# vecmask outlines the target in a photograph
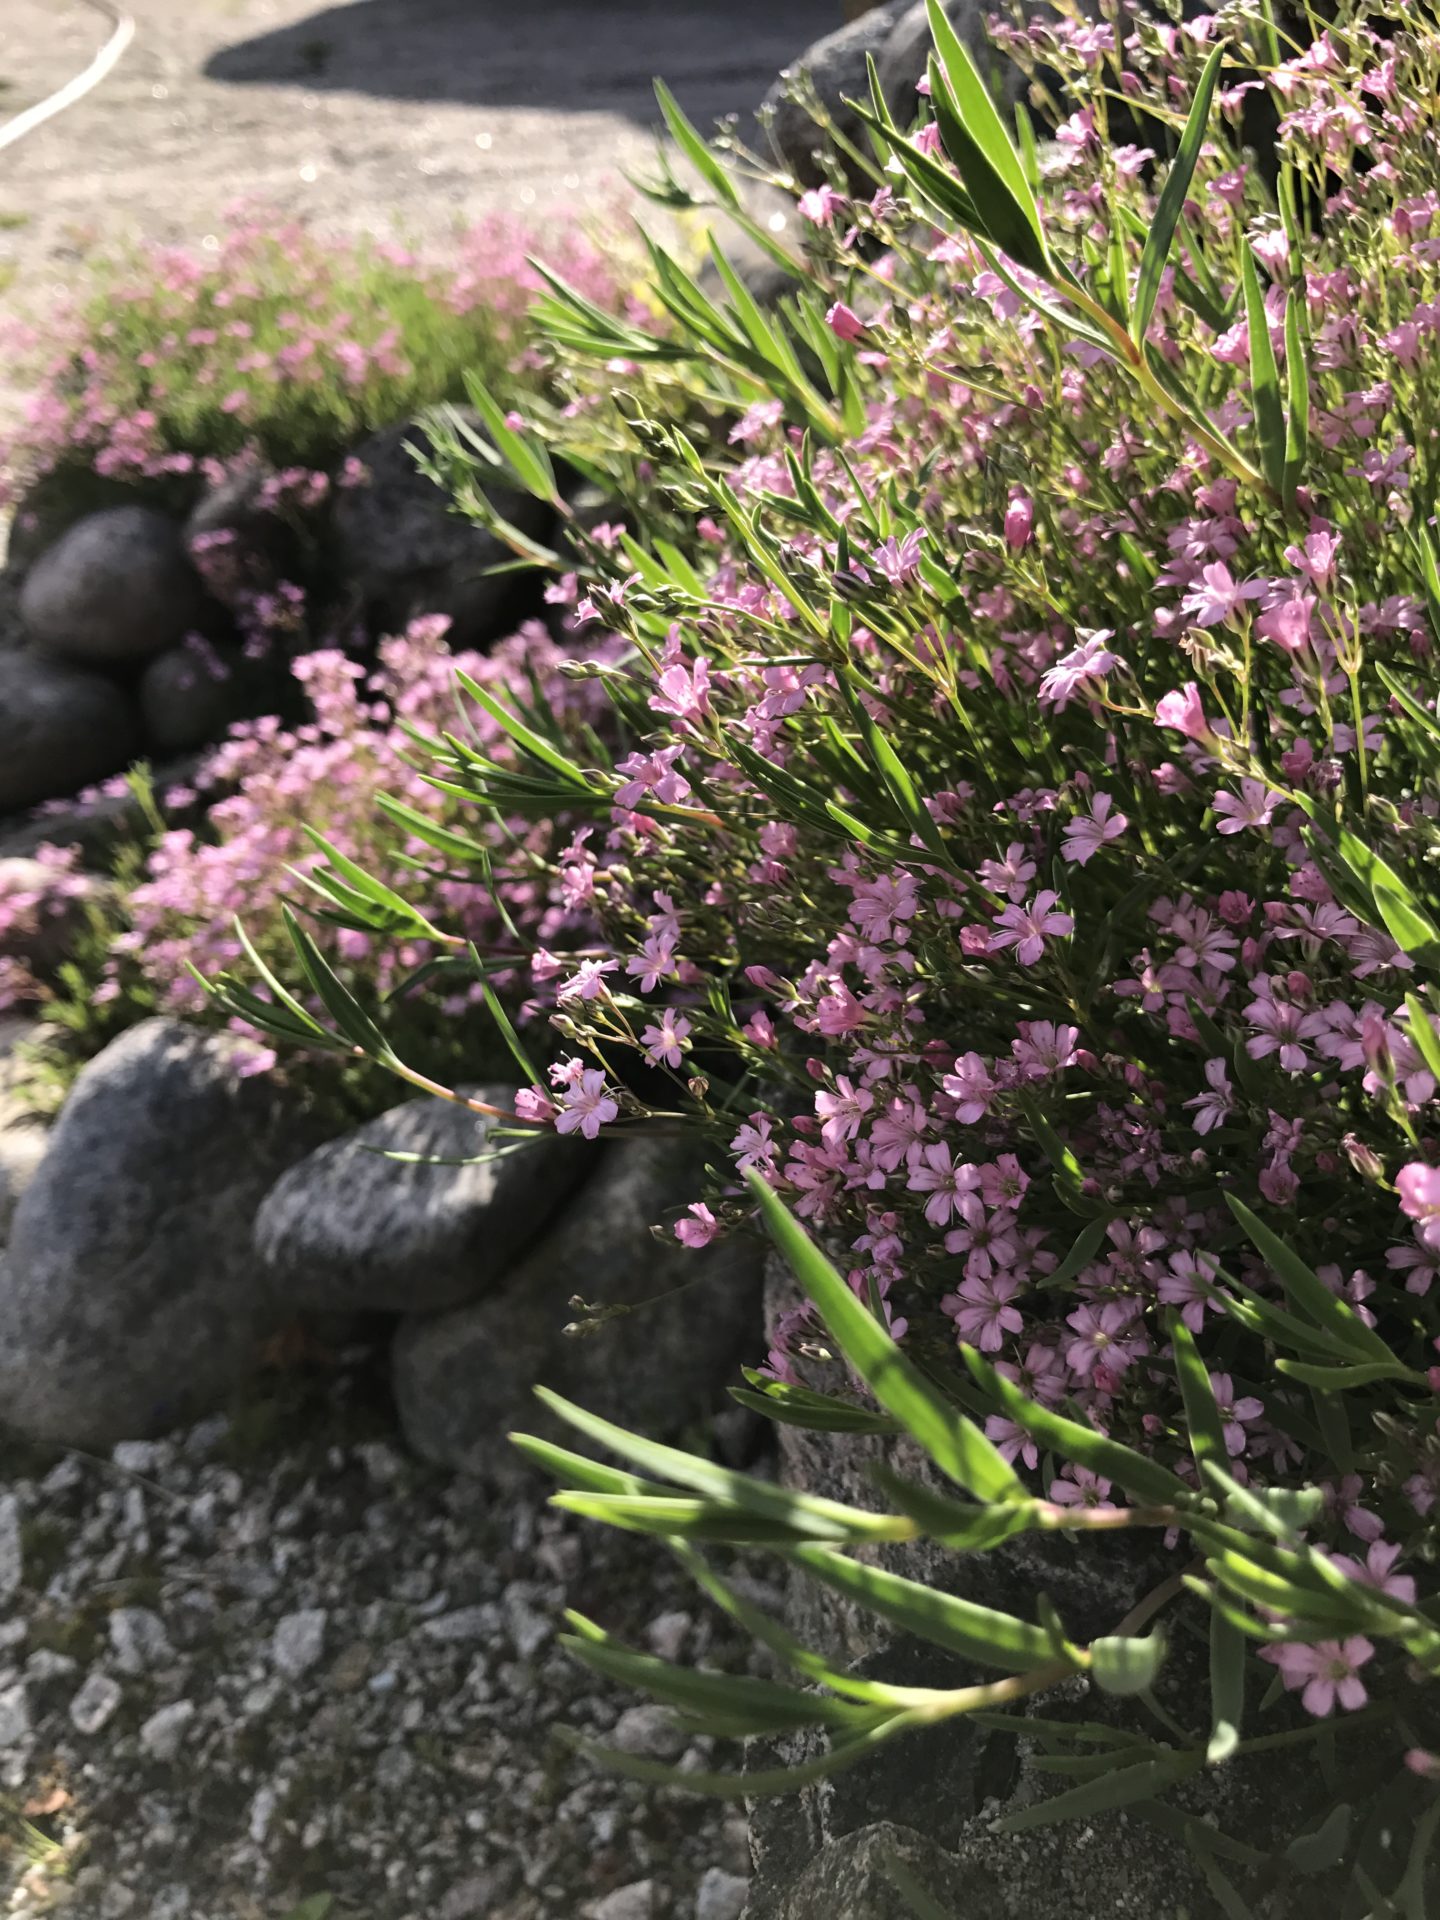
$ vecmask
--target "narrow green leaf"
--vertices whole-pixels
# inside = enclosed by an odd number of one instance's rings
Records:
[[[995,162],[995,158],[971,127],[939,61],[932,56],[929,70],[932,104],[945,151],[959,172],[975,215],[975,230],[1016,263],[1046,280],[1053,278],[1053,267],[1034,210],[1034,201],[1016,163],[1024,198],[1018,196]],[[997,115],[994,119],[1008,150],[1014,155]]]
[[[620,1495],[664,1496],[667,1491],[663,1486],[575,1453],[536,1436],[513,1431],[507,1437],[511,1445],[533,1464],[559,1481],[567,1490],[581,1490]]]
[[[1139,1762],[1122,1768],[996,1822],[997,1832],[1016,1833],[1071,1819],[1109,1813],[1164,1792],[1200,1769],[1203,1756],[1186,1754]]]
[[[683,112],[665,82],[657,77],[653,83],[655,95],[669,132],[696,171],[724,206],[737,212],[741,205],[739,193],[730,175]]]
[[[1440,722],[1433,711],[1424,705],[1419,698],[1400,681],[1392,669],[1384,663],[1376,661],[1374,667],[1389,692],[1403,708],[1407,715],[1435,739],[1440,740]]]
[[[1223,41],[1212,50],[1198,84],[1184,131],[1158,202],[1138,273],[1131,332],[1137,344],[1144,341],[1152,318],[1161,279],[1203,143],[1225,48]]]
[[[1234,1216],[1278,1279],[1291,1302],[1360,1358],[1395,1365],[1395,1356],[1382,1337],[1366,1325],[1345,1301],[1330,1292],[1314,1272],[1235,1195],[1226,1193],[1227,1203]]]
[[[624,1530],[665,1539],[675,1538],[714,1543],[781,1547],[817,1539],[839,1542],[874,1540],[875,1531],[861,1527],[852,1529],[796,1512],[791,1520],[753,1512],[726,1501],[681,1496],[634,1496],[562,1491],[550,1497],[554,1508]]]
[[[378,1062],[394,1058],[388,1040],[352,993],[345,987],[289,907],[282,905],[281,911],[283,924],[308,982],[335,1022],[341,1034],[356,1048]]]
[[[1083,1228],[1058,1268],[1040,1283],[1042,1291],[1056,1290],[1069,1285],[1095,1258],[1113,1221],[1110,1216],[1099,1216]]]
[[[485,1004],[512,1057],[528,1085],[541,1085],[541,1077],[538,1069],[525,1048],[507,1012],[494,989],[476,947],[471,942],[468,949],[471,963],[480,983]]]
[[[1242,266],[1248,330],[1250,387],[1262,470],[1269,485],[1278,494],[1284,490],[1287,432],[1278,372],[1254,250],[1248,241],[1242,242]]]
[[[899,1421],[836,1401],[827,1406],[792,1405],[767,1393],[732,1386],[728,1391],[736,1403],[779,1424],[819,1432],[878,1433],[893,1435],[903,1431]]]
[[[904,1710],[875,1726],[834,1740],[827,1752],[798,1765],[734,1774],[686,1771],[622,1751],[565,1731],[561,1735],[578,1753],[606,1769],[650,1785],[679,1786],[688,1794],[731,1800],[789,1794],[806,1785],[834,1775],[861,1762],[894,1737],[922,1723],[914,1712]]]
[[[1405,1367],[1397,1360],[1386,1363],[1376,1361],[1353,1365],[1327,1366],[1298,1361],[1282,1357],[1275,1362],[1278,1371],[1324,1393],[1355,1390],[1385,1379],[1403,1380],[1415,1387],[1424,1387],[1426,1383],[1424,1376]]]
[[[508,424],[506,413],[476,374],[466,373],[465,386],[470,401],[482,418],[495,448],[527,492],[544,501],[555,503],[558,499],[555,473],[544,445],[533,435],[523,435]]]
[[[969,1552],[989,1550],[1020,1533],[1032,1530],[1036,1523],[1035,1507],[1012,1503],[990,1506],[965,1503],[952,1499],[898,1473],[879,1461],[870,1464],[868,1476],[899,1510],[913,1521],[925,1536],[947,1547]]]
[[[931,66],[938,66],[948,96],[970,142],[978,149],[1037,243],[1040,265],[1032,268],[1045,276],[1047,257],[1038,206],[1019,155],[966,46],[958,36],[940,0],[927,0],[927,13],[935,49]],[[1033,264],[1007,247],[1022,264]]]
[[[596,1443],[629,1460],[649,1474],[699,1495],[704,1499],[749,1514],[770,1518],[782,1525],[816,1537],[826,1537],[822,1529],[828,1524],[831,1538],[873,1537],[877,1539],[901,1537],[911,1529],[892,1517],[869,1513],[834,1501],[793,1493],[770,1482],[736,1472],[674,1447],[643,1438],[578,1407],[545,1387],[535,1388],[536,1397],[558,1417]]]
[[[1287,298],[1285,325],[1287,398],[1283,490],[1287,505],[1294,505],[1297,489],[1304,477],[1308,458],[1311,402],[1309,361],[1304,332],[1303,302],[1292,287]]]
[[[843,1594],[910,1633],[977,1663],[1019,1672],[1045,1663],[1052,1655],[1048,1634],[1038,1626],[823,1548],[798,1547],[789,1551],[785,1558],[805,1569],[817,1581]]]
[[[562,752],[541,737],[516,714],[505,707],[467,673],[457,668],[456,678],[465,691],[504,731],[518,746],[582,792],[595,791],[580,769]]]
[[[1207,1762],[1212,1765],[1221,1763],[1235,1751],[1243,1727],[1247,1649],[1246,1636],[1235,1623],[1228,1610],[1212,1607],[1210,1623],[1210,1676],[1212,1728],[1206,1752]]]
[[[1349,1844],[1353,1808],[1347,1803],[1340,1803],[1333,1807],[1319,1827],[1292,1840],[1285,1849],[1285,1858],[1303,1874],[1325,1873],[1339,1865]]]
[[[1022,1500],[1028,1497],[1023,1483],[976,1424],[958,1412],[910,1362],[880,1322],[869,1312],[763,1179],[753,1172],[747,1176],[767,1230],[845,1356],[880,1401],[949,1477],[979,1500]]]
[[[966,1346],[961,1351],[976,1382],[1009,1418],[1039,1441],[1042,1447],[1119,1484],[1129,1493],[1151,1504],[1193,1506],[1194,1494],[1179,1477],[1157,1463],[1091,1429],[1039,1405],[998,1372],[976,1349]]]
[[[1187,1437],[1197,1466],[1203,1470],[1207,1460],[1224,1469],[1229,1459],[1222,1420],[1204,1363],[1200,1357],[1194,1336],[1176,1315],[1170,1322],[1172,1345],[1186,1416]]]

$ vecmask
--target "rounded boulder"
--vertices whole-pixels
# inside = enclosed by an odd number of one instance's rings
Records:
[[[178,644],[203,615],[201,585],[186,551],[180,527],[153,508],[135,505],[107,509],[82,518],[37,560],[26,575],[20,601],[21,617],[32,640],[48,651],[81,663],[119,665],[145,660]]]
[[[139,749],[139,730],[134,708],[126,693],[108,679],[21,649],[0,651],[0,812],[25,808],[44,800],[71,795],[89,784],[123,769]]]

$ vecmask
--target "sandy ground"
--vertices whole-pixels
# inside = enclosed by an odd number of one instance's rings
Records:
[[[655,118],[651,77],[662,73],[699,124],[752,108],[779,67],[841,18],[840,0],[351,0],[319,8],[310,0],[126,0],[139,29],[120,66],[92,96],[0,155],[0,279],[4,304],[35,315],[93,251],[130,237],[196,242],[222,222],[224,207],[244,195],[335,230],[399,230],[416,239],[495,209],[535,215],[610,206],[629,196],[623,171],[648,171]],[[106,37],[106,24],[83,0],[0,0],[0,119],[50,93],[86,66]]]

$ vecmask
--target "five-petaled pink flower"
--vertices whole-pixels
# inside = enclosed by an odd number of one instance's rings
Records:
[[[691,1203],[688,1209],[690,1218],[683,1218],[676,1222],[674,1228],[675,1237],[684,1245],[693,1249],[704,1247],[720,1233],[720,1225],[708,1206],[702,1202]]]
[[[1215,812],[1223,817],[1218,821],[1218,831],[1223,835],[1235,834],[1248,827],[1266,827],[1270,825],[1276,807],[1283,803],[1283,796],[1267,788],[1262,781],[1250,778],[1240,780],[1240,795],[1225,790],[1217,794],[1212,804]]]
[[[1315,1718],[1329,1716],[1337,1703],[1351,1712],[1365,1705],[1368,1695],[1357,1670],[1372,1658],[1375,1649],[1366,1638],[1356,1635],[1341,1641],[1326,1641],[1312,1645],[1284,1643],[1262,1648],[1260,1657],[1277,1666],[1286,1690],[1300,1691],[1304,1706]]]
[[[1001,910],[988,943],[989,952],[997,952],[1013,946],[1021,965],[1034,965],[1043,955],[1046,938],[1068,936],[1073,930],[1073,917],[1057,909],[1058,893],[1047,889],[1040,891],[1028,905],[1009,904]]]
[[[1115,636],[1110,630],[1079,631],[1081,643],[1052,664],[1041,678],[1039,698],[1061,709],[1080,692],[1090,690],[1123,663],[1105,644]]]
[[[1183,689],[1169,692],[1160,699],[1155,708],[1155,722],[1159,727],[1180,732],[1187,737],[1201,743],[1210,742],[1214,737],[1213,731],[1205,715],[1198,687],[1195,682],[1187,682]]]
[[[659,1024],[648,1025],[640,1035],[647,1063],[653,1066],[662,1063],[677,1070],[682,1064],[682,1056],[693,1024],[682,1015],[666,1010],[661,1014]]]
[[[617,1119],[619,1110],[618,1103],[606,1090],[606,1076],[601,1069],[585,1069],[579,1074],[578,1083],[567,1087],[562,1095],[563,1107],[555,1122],[557,1131],[563,1135],[578,1131],[586,1139],[595,1140],[601,1127]]]
[[[1114,804],[1111,794],[1101,792],[1094,795],[1089,815],[1079,815],[1066,825],[1061,850],[1066,862],[1083,866],[1106,844],[1122,835],[1128,826],[1127,816],[1112,811]]]
[[[1412,1162],[1403,1167],[1396,1177],[1396,1187],[1403,1213],[1416,1223],[1416,1236],[1431,1251],[1440,1252],[1440,1171],[1421,1162]]]
[[[851,308],[843,302],[835,302],[826,313],[826,322],[839,339],[852,342],[862,337],[866,330],[863,323]]]

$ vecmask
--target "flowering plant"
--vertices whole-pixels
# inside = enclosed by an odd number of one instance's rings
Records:
[[[1418,1777],[1438,1773],[1405,1676],[1436,1668],[1378,1617],[1433,1604],[1440,1443],[1434,1278],[1440,1255],[1439,718],[1425,677],[1440,630],[1434,487],[1437,219],[1436,15],[1343,0],[1313,45],[1285,41],[1267,8],[1168,26],[1135,5],[1003,32],[1009,52],[1070,91],[1046,148],[1022,113],[1013,139],[938,5],[919,126],[901,129],[877,88],[860,107],[874,146],[802,202],[811,238],[797,290],[767,314],[717,253],[715,297],[656,247],[656,286],[673,326],[646,337],[557,281],[536,311],[569,403],[496,422],[495,445],[517,480],[555,499],[551,448],[624,503],[629,532],[579,549],[550,591],[629,636],[629,662],[605,675],[626,750],[576,755],[528,716],[504,715],[520,770],[439,745],[432,777],[489,808],[590,815],[559,861],[602,935],[533,963],[560,982],[555,1026],[571,1050],[519,1102],[523,1120],[587,1134],[678,1117],[711,1145],[713,1179],[674,1230],[696,1246],[752,1217],[756,1176],[836,1249],[873,1346],[884,1332],[971,1417],[955,1475],[980,1509],[939,1526],[970,1546],[1007,1532],[1011,1502],[1077,1515],[1160,1507],[1203,1557],[1173,1588],[1209,1602],[1225,1707],[1196,1764],[1233,1752],[1249,1646],[1318,1725],[1375,1708]],[[779,1316],[748,1396],[781,1419],[871,1417],[815,1316],[815,1289]],[[734,180],[671,108],[670,124],[712,199],[736,208]],[[1276,1545],[1235,1580],[1214,1535],[1242,1514]],[[1272,176],[1240,144],[1253,95],[1279,115]],[[1169,1772],[1113,1772],[1079,1812],[1153,1795]],[[825,1325],[871,1387],[830,1291]],[[352,1008],[338,1009],[342,1042],[374,1048]]]

